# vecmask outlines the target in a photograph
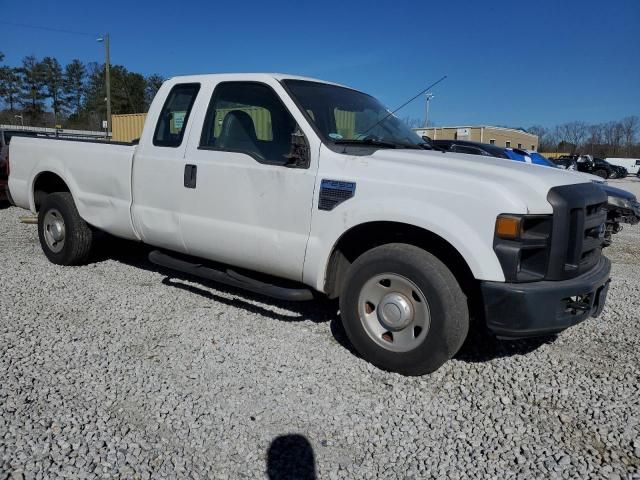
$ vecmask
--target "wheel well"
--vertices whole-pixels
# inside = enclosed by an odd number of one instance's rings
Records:
[[[478,290],[478,283],[475,279],[468,265],[460,253],[446,240],[434,233],[416,226],[395,222],[370,222],[352,228],[342,235],[334,248],[328,264],[325,285],[325,291],[330,298],[338,297],[342,289],[342,281],[350,265],[361,255],[371,249],[384,244],[393,243],[405,243],[420,247],[434,255],[440,260],[451,270],[469,299],[475,298]]]
[[[59,192],[70,192],[69,188],[62,178],[56,174],[51,172],[41,172],[36,179],[34,183],[34,202],[36,211],[38,210],[44,197],[50,193]]]

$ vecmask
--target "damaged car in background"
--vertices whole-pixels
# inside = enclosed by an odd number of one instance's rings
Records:
[[[632,193],[622,189],[603,184],[601,186],[608,195],[608,199],[606,207],[607,213],[607,219],[604,246],[609,246],[612,241],[612,235],[620,232],[623,228],[622,224],[637,225],[640,221],[640,203]]]

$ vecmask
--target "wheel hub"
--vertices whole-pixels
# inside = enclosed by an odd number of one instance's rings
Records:
[[[50,231],[53,239],[57,242],[61,241],[64,237],[64,226],[61,222],[56,220],[55,222],[50,225]]]
[[[64,247],[66,232],[64,220],[60,212],[56,209],[51,209],[45,213],[43,224],[43,232],[45,243],[50,250],[55,253],[59,253]]]
[[[421,345],[428,333],[430,325],[430,309],[426,298],[419,287],[411,280],[399,274],[389,272],[376,275],[365,282],[361,289],[358,300],[358,313],[363,326],[366,332],[375,343],[386,350],[397,352],[406,352],[414,349]]]
[[[391,331],[399,331],[406,327],[413,321],[414,315],[411,303],[403,294],[396,292],[385,295],[380,303],[380,307],[377,309],[379,321]]]

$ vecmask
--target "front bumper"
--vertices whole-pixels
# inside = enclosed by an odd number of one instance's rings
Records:
[[[554,281],[542,281],[526,283],[482,282],[481,287],[487,324],[490,331],[500,338],[525,338],[556,333],[583,321],[591,316],[596,317],[601,313],[605,303],[610,280],[611,263],[604,255],[594,268],[580,276],[568,280]]]

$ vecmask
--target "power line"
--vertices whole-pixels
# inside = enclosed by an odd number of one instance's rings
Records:
[[[75,31],[49,27],[33,25],[11,22],[4,21],[0,21],[0,24],[13,26],[16,27],[26,28],[61,33],[74,35],[78,35],[95,37],[98,34],[92,33]]]

